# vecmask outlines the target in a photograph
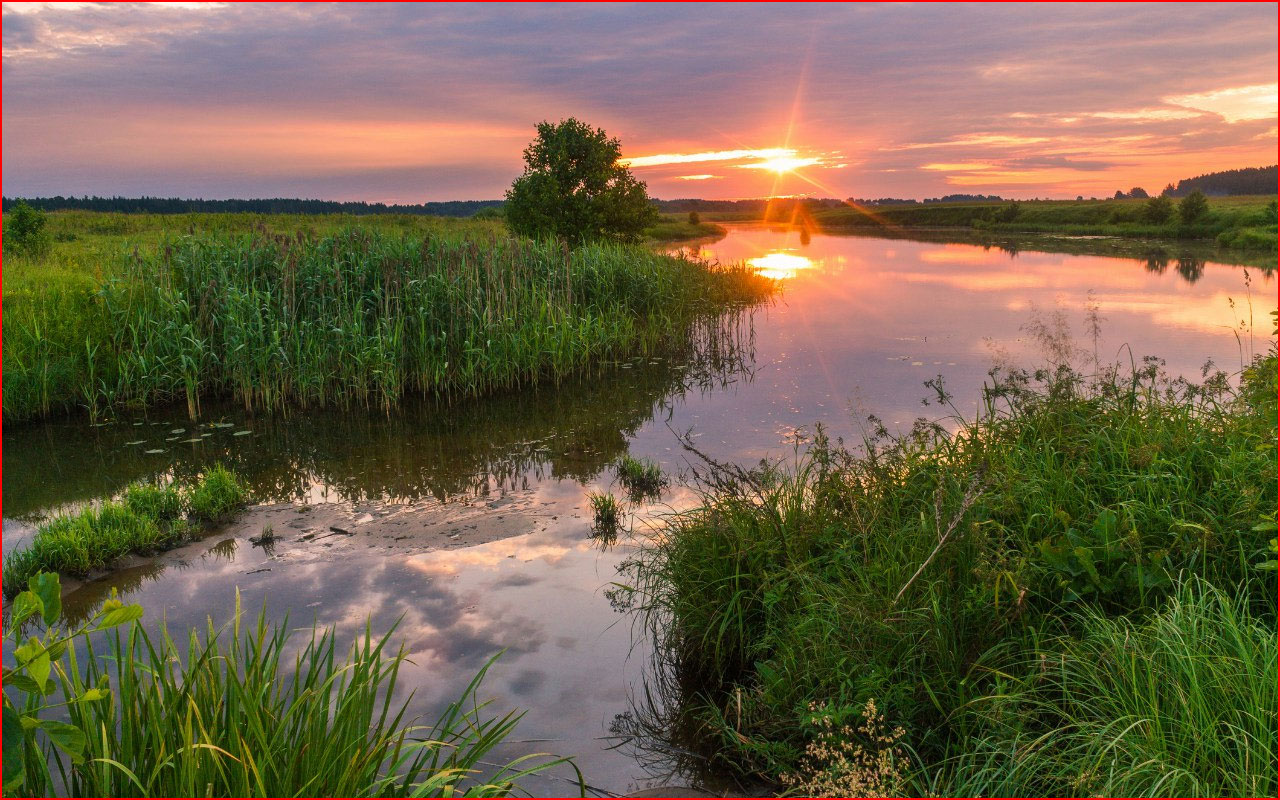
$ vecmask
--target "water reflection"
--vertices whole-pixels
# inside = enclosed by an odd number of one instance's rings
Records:
[[[591,480],[627,450],[629,439],[656,415],[666,414],[687,395],[709,391],[749,376],[752,353],[751,310],[702,322],[688,345],[661,358],[639,359],[611,366],[597,374],[522,393],[451,404],[413,400],[391,414],[314,410],[282,416],[247,418],[238,408],[207,406],[199,442],[169,442],[170,438],[188,439],[194,427],[179,411],[92,427],[76,422],[4,426],[5,466],[3,479],[6,517],[24,518],[119,491],[127,482],[159,475],[189,478],[213,463],[226,463],[247,478],[258,501],[353,502],[372,500],[401,503],[424,499],[440,501],[518,491],[545,480]]]
[[[763,276],[776,280],[783,280],[794,278],[800,271],[810,269],[814,266],[812,260],[806,257],[789,253],[775,252],[767,255],[747,259],[747,263]]]

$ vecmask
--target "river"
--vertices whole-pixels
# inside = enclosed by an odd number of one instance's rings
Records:
[[[227,462],[247,478],[260,505],[197,542],[155,558],[133,560],[103,579],[75,585],[65,602],[69,615],[84,614],[113,587],[176,630],[229,616],[239,587],[245,607],[300,626],[335,625],[354,635],[370,618],[376,631],[395,624],[413,663],[401,673],[415,711],[432,720],[492,655],[504,650],[483,689],[495,708],[529,710],[502,756],[540,750],[575,756],[590,785],[603,793],[625,793],[676,781],[631,746],[616,747],[615,723],[642,693],[650,646],[609,592],[619,565],[665,512],[695,502],[678,477],[688,462],[676,434],[688,431],[699,450],[714,458],[744,463],[787,454],[821,422],[831,434],[857,441],[870,414],[899,431],[920,416],[938,418],[953,411],[921,402],[932,394],[923,382],[941,374],[959,412],[972,414],[993,363],[1034,364],[1045,345],[1072,347],[1078,359],[1141,364],[1143,355],[1163,357],[1170,372],[1198,380],[1206,360],[1231,373],[1269,345],[1277,291],[1269,273],[1167,248],[1120,257],[1107,242],[1070,241],[1070,254],[982,244],[824,235],[742,224],[717,241],[686,248],[720,262],[746,260],[783,283],[778,299],[703,333],[697,350],[668,359],[640,359],[608,366],[601,373],[524,394],[450,403],[411,401],[395,412],[296,411],[277,417],[248,417],[234,407],[211,406],[196,424],[176,408],[91,425],[81,421],[4,426],[4,552],[9,553],[46,516],[114,493],[131,480],[193,474],[212,462]],[[659,502],[628,509],[633,536],[606,547],[589,536],[588,491],[617,491],[611,463],[624,453],[658,460],[674,480]],[[248,542],[268,524],[279,537],[270,549]],[[570,787],[540,778],[528,788],[555,795]]]

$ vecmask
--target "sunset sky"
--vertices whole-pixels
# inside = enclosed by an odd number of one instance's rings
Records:
[[[395,202],[498,198],[521,169],[521,153],[539,120],[576,116],[619,137],[636,173],[655,197],[738,198],[790,193],[832,197],[928,197],[957,192],[1048,197],[1103,196],[1138,184],[1155,193],[1169,181],[1217,170],[1277,162],[1277,4],[993,5],[413,5],[3,4],[3,189],[5,196],[67,194],[314,198]]]

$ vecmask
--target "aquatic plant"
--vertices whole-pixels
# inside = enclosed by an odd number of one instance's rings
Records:
[[[621,506],[611,493],[588,493],[588,500],[593,510],[593,517],[592,536],[610,543],[614,541],[621,529],[623,512]]]
[[[407,704],[393,701],[405,652],[390,652],[389,634],[376,638],[367,628],[343,658],[334,631],[313,629],[307,642],[297,648],[288,622],[269,628],[263,611],[255,623],[245,624],[238,596],[234,616],[224,628],[213,624],[176,641],[164,626],[154,636],[138,621],[144,610],[113,598],[73,633],[58,628],[58,576],[41,572],[15,600],[7,636],[16,645],[13,668],[6,666],[4,705],[4,787],[7,795],[48,796],[57,788],[73,796],[129,797],[450,796],[506,796],[518,791],[522,778],[562,765],[574,773],[581,794],[582,780],[571,761],[535,753],[497,766],[485,760],[512,733],[522,714],[489,717],[477,695],[492,658],[434,724],[422,727],[407,717]],[[32,617],[43,617],[44,635],[23,640],[23,628]],[[66,722],[52,718],[49,711],[65,703]]]
[[[615,468],[619,481],[627,491],[630,498],[635,502],[658,496],[666,482],[660,466],[649,459],[637,459],[629,455],[624,455],[618,461]]]
[[[1198,385],[1164,376],[1155,360],[1129,373],[1109,369],[1088,377],[1060,363],[1035,372],[994,372],[979,418],[920,424],[907,434],[892,437],[873,419],[860,451],[850,450],[821,436],[792,464],[770,462],[751,470],[707,461],[697,477],[704,502],[649,541],[628,582],[659,645],[657,667],[679,730],[699,733],[676,743],[718,769],[774,780],[803,768],[809,703],[855,708],[873,696],[885,716],[903,727],[913,766],[904,791],[915,794],[1058,795],[1081,793],[1272,794],[1276,785],[1274,664],[1276,591],[1271,549],[1276,501],[1276,357],[1274,348],[1244,371],[1238,388],[1222,373]],[[1216,618],[1222,639],[1200,634]],[[942,385],[933,381],[940,402],[951,402]]]
[[[109,566],[120,558],[131,553],[145,554],[173,547],[187,538],[194,523],[208,523],[224,516],[247,503],[247,493],[236,474],[219,465],[210,469],[199,479],[186,486],[158,486],[142,483],[127,486],[119,500],[109,500],[74,513],[59,515],[41,525],[28,545],[5,556],[3,567],[3,592],[9,596],[17,594],[37,572],[53,572],[81,576]]]
[[[93,416],[112,408],[179,401],[195,416],[205,396],[232,396],[250,410],[277,410],[287,405],[391,408],[408,392],[449,397],[475,395],[561,379],[621,357],[657,354],[679,346],[696,320],[766,297],[773,283],[744,268],[715,266],[631,246],[597,244],[571,249],[557,242],[431,231],[420,237],[351,228],[326,237],[275,234],[262,229],[250,234],[208,234],[170,237],[152,249],[123,254],[99,283],[80,273],[75,281],[35,284],[6,293],[5,418],[20,419],[83,407]]]

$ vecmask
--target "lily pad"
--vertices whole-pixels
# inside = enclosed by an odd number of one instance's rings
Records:
[[[158,454],[166,452],[164,449],[150,449],[145,451],[146,454]]]
[[[124,443],[127,446],[134,446],[145,443],[146,440],[137,440]]]
[[[252,431],[246,430],[241,430],[233,433],[233,436],[244,436],[251,435]]]

